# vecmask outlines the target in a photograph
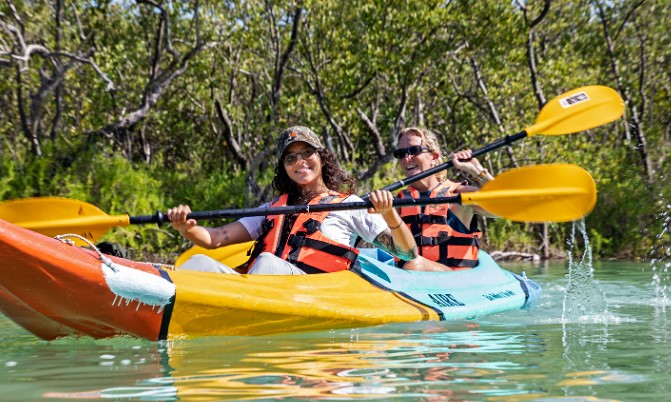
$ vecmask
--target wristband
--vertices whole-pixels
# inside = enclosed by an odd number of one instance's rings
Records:
[[[395,226],[391,227],[393,226],[389,226],[389,227],[391,230],[398,229],[404,222],[401,220],[399,224]]]

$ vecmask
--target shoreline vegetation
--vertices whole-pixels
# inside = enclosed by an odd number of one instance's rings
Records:
[[[529,138],[478,157],[492,175],[527,165],[572,163],[591,173],[598,188],[597,206],[584,220],[594,258],[653,260],[668,258],[671,194],[671,62],[668,28],[671,24],[670,1],[562,1],[474,2],[464,0],[392,2],[326,0],[308,3],[291,1],[280,4],[256,0],[242,2],[114,1],[26,2],[7,0],[0,9],[0,200],[55,196],[87,201],[108,213],[145,214],[179,204],[190,204],[194,210],[255,207],[271,198],[273,140],[281,129],[297,124],[311,127],[357,179],[360,195],[402,178],[393,156],[395,134],[405,126],[425,126],[438,134],[445,155],[455,150],[480,147],[532,125],[543,106],[556,95],[586,85],[605,85],[619,92],[626,105],[623,119],[573,135]],[[550,259],[564,256],[572,223],[518,223],[503,219],[482,219],[483,249]],[[190,248],[168,226],[136,225],[110,230],[103,239],[120,244],[137,256],[157,256],[165,261]],[[467,180],[449,171],[451,180]]]

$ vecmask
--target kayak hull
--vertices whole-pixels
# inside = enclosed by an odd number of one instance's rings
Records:
[[[370,326],[394,322],[410,322],[432,320],[466,319],[531,306],[540,296],[540,287],[528,279],[502,269],[484,252],[478,266],[470,270],[438,273],[411,272],[395,268],[389,255],[376,249],[363,250],[354,270],[324,274],[295,276],[233,275],[167,269],[163,265],[137,262],[108,256],[29,231],[0,220],[0,311],[38,337],[49,340],[72,335],[83,335],[99,338],[127,335],[153,340],[225,335],[264,335],[285,332],[311,331]]]

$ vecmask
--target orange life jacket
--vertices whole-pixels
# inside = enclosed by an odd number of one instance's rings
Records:
[[[272,215],[266,217],[262,234],[256,242],[248,266],[251,266],[258,255],[263,252],[269,252],[297,266],[307,273],[314,273],[333,272],[350,269],[356,260],[359,252],[356,248],[337,242],[323,235],[320,228],[329,211],[299,213],[283,245],[279,243],[281,237],[286,215]],[[308,204],[340,203],[349,195],[334,193],[323,193],[312,199]],[[287,206],[288,195],[284,194],[277,198],[271,203],[271,207]]]
[[[475,219],[470,228],[466,228],[451,210],[454,204],[433,204],[435,205],[401,207],[400,216],[412,232],[419,250],[419,254],[430,260],[438,262],[454,269],[462,269],[471,268],[477,265],[479,245],[479,239],[482,233],[477,229]],[[433,189],[428,197],[432,198],[453,196],[455,189],[462,184],[446,180]],[[416,189],[410,187],[398,193],[400,198],[419,198],[421,193]],[[397,264],[402,265],[403,261],[397,260]]]

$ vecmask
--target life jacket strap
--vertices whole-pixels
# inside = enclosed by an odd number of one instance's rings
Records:
[[[418,246],[435,246],[437,245],[447,247],[451,245],[456,246],[474,246],[479,248],[479,239],[477,236],[469,237],[464,237],[448,236],[445,232],[441,232],[438,237],[430,237],[422,236],[417,239]]]
[[[435,215],[427,215],[421,214],[423,215],[416,215],[406,216],[401,219],[407,224],[438,224],[447,225],[448,221],[447,217],[443,216]]]
[[[356,260],[358,255],[350,249],[333,244],[326,243],[319,240],[307,238],[305,236],[305,232],[299,232],[295,235],[291,235],[288,240],[288,244],[292,247],[291,251],[287,260],[291,262],[297,261],[298,254],[301,248],[305,247],[324,252],[333,255],[341,257],[346,259],[352,263]]]
[[[442,255],[442,249],[441,252],[441,256],[438,262],[444,265],[451,267],[468,268],[472,268],[478,265],[478,260],[468,260],[452,258],[448,258]]]

